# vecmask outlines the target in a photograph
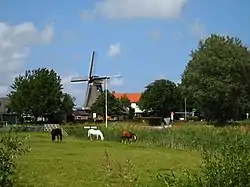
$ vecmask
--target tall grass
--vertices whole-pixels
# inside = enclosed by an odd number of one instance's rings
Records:
[[[112,186],[117,186],[119,185],[121,187],[125,186],[128,187],[134,187],[139,186],[139,177],[135,175],[135,171],[133,165],[129,159],[125,160],[127,161],[123,163],[119,163],[121,162],[111,160],[109,155],[107,151],[105,151],[103,156],[102,159],[103,163],[102,165],[103,173],[105,173],[106,177],[105,186],[111,187]]]
[[[248,132],[243,131],[238,127],[227,127],[223,128],[221,127],[213,128],[215,127],[200,126],[196,126],[184,125],[169,129],[152,129],[145,127],[136,126],[136,127],[127,125],[126,127],[118,125],[113,125],[106,128],[102,125],[98,128],[100,128],[104,134],[105,140],[120,141],[121,139],[121,132],[123,128],[131,131],[137,134],[138,139],[137,141],[139,144],[165,147],[169,148],[180,149],[199,150],[197,151],[210,150],[216,150],[220,149],[223,145],[233,143],[233,137],[239,136],[243,137],[246,141],[250,142],[250,136]],[[87,130],[82,127],[75,126],[73,127],[66,127],[67,132],[72,135],[78,138],[87,139]]]
[[[159,146],[177,149],[192,150],[198,150],[203,156],[203,162],[200,168],[195,168],[192,170],[183,169],[183,175],[177,177],[173,171],[164,174],[158,175],[157,178],[160,186],[175,186],[180,187],[184,186],[197,187],[208,187],[212,186],[217,187],[226,186],[230,187],[239,186],[250,187],[250,136],[247,128],[237,127],[210,127],[201,125],[197,126],[188,125],[180,126],[168,129],[157,130],[153,129],[127,125],[125,126],[114,125],[107,128],[100,126],[100,129],[104,132],[105,140],[120,141],[121,131],[124,128],[132,131],[138,135],[138,143],[147,146]],[[87,130],[82,127],[67,127],[67,132],[71,135],[85,139],[87,138]],[[121,173],[119,170],[111,172],[114,173]],[[129,176],[133,176],[131,173]]]
[[[250,160],[249,151],[250,147],[249,143],[241,136],[237,136],[228,144],[224,144],[218,152],[204,151],[203,154],[203,163],[199,170],[189,170],[183,169],[183,173],[182,177],[176,177],[174,172],[158,176],[159,182],[164,186],[175,186],[182,187],[186,186],[199,187],[223,187],[221,186],[233,187],[237,186],[242,187],[250,187]]]

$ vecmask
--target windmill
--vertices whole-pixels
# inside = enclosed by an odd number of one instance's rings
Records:
[[[110,76],[98,76],[94,75],[94,63],[95,51],[93,51],[91,56],[89,73],[88,77],[78,78],[74,78],[70,81],[73,82],[87,82],[87,88],[85,97],[84,106],[83,106],[86,111],[87,108],[87,110],[91,108],[91,107],[98,97],[103,91],[103,89],[102,85],[104,81],[111,78]],[[112,76],[115,77],[120,77],[119,75],[117,76]]]

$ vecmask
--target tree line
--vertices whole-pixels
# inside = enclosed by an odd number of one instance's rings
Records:
[[[156,116],[164,117],[169,116],[171,111],[184,111],[184,100],[186,97],[187,105],[187,111],[194,109],[200,112],[206,120],[220,123],[229,120],[238,120],[244,118],[250,107],[250,52],[246,45],[238,38],[213,34],[207,38],[199,41],[197,48],[191,52],[189,60],[181,77],[181,81],[178,85],[172,81],[163,79],[156,80],[146,86],[138,104],[141,110],[149,111],[153,111]],[[59,113],[71,113],[74,106],[74,99],[70,94],[64,93],[60,78],[54,70],[49,70],[45,68],[31,71],[26,71],[25,75],[19,75],[11,86],[12,90],[8,96],[10,99],[10,109],[21,114],[31,114],[36,117],[41,116],[51,118]],[[117,100],[112,93],[108,92],[108,115],[121,115],[128,107],[132,117],[133,111],[130,106],[130,102],[126,95]],[[91,108],[93,112],[104,116],[105,112],[105,94],[102,93]]]
[[[212,34],[212,35],[205,39],[199,41],[197,48],[190,53],[191,60],[189,60],[181,77],[181,81],[178,85],[172,81],[163,79],[156,80],[146,86],[138,104],[141,110],[149,111],[153,111],[154,115],[161,117],[169,117],[171,112],[184,111],[184,99],[186,99],[186,107],[187,111],[191,111],[194,109],[201,114],[203,118],[210,122],[223,123],[229,120],[238,120],[245,119],[247,114],[250,110],[250,50],[239,38]]]
[[[20,117],[25,115],[29,115],[34,117],[34,121],[37,122],[38,117],[43,117],[47,119],[52,122],[58,119],[60,115],[71,115],[73,108],[75,105],[75,98],[69,94],[63,92],[63,87],[61,81],[61,79],[54,70],[50,70],[45,68],[41,68],[34,70],[27,70],[24,75],[20,75],[16,77],[11,87],[11,92],[7,95],[10,101],[8,108],[13,112],[15,112],[21,115]]]

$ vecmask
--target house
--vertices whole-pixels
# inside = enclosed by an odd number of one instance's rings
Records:
[[[0,123],[17,124],[18,122],[18,114],[10,112],[10,111],[7,105],[9,104],[9,98],[7,97],[0,97]]]
[[[112,92],[114,96],[118,99],[119,99],[123,96],[125,96],[130,100],[131,104],[131,108],[133,108],[135,110],[135,114],[139,114],[143,113],[142,109],[141,111],[138,105],[139,100],[141,96],[141,93],[117,93],[113,91],[114,92]]]
[[[1,114],[8,113],[8,110],[7,105],[9,104],[9,100],[8,97],[0,97],[0,112]]]
[[[75,120],[78,121],[85,121],[89,119],[89,113],[85,112],[87,111],[81,110],[74,110],[72,114],[73,115]]]

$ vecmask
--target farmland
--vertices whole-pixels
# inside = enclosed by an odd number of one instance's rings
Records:
[[[70,136],[64,138],[63,143],[52,143],[48,132],[42,133],[20,133],[23,135],[30,135],[30,139],[28,143],[31,148],[30,152],[22,156],[18,157],[17,163],[18,169],[18,184],[22,186],[93,186],[131,186],[167,186],[166,180],[170,182],[174,178],[169,175],[171,170],[176,173],[176,179],[171,183],[177,186],[185,186],[187,181],[194,186],[198,186],[199,180],[193,176],[198,173],[203,185],[199,186],[208,186],[212,184],[214,186],[233,186],[242,183],[244,187],[250,185],[248,177],[249,169],[245,168],[249,163],[250,137],[248,132],[243,127],[230,127],[218,128],[199,125],[182,125],[166,130],[155,130],[143,127],[131,125],[127,125],[124,128],[130,129],[138,135],[138,141],[133,144],[120,144],[119,139],[122,126],[118,125],[112,125],[107,128],[101,127],[105,137],[105,141],[93,141],[87,140],[86,133],[82,126],[64,126]],[[183,174],[188,171],[192,177],[190,182]],[[216,154],[216,159],[207,159]],[[232,185],[226,183],[233,179]]]

